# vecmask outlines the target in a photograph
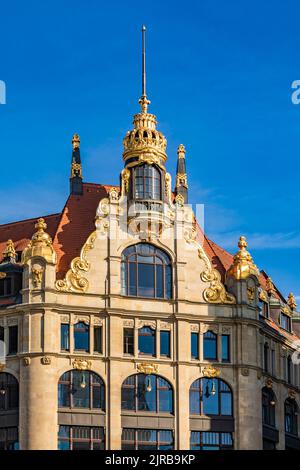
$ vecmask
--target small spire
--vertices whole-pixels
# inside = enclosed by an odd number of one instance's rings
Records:
[[[15,250],[13,241],[10,239],[6,242],[6,248],[4,252],[3,253],[3,262],[7,262],[14,263],[16,262],[16,252]]]
[[[232,266],[231,266],[227,272],[227,275],[235,277],[238,280],[242,279],[246,279],[248,276],[253,275],[259,278],[259,271],[254,263],[251,255],[247,250],[247,244],[246,237],[241,236],[238,243],[239,251],[235,254]]]
[[[186,165],[185,156],[186,152],[185,148],[183,144],[178,145],[177,154],[177,164],[176,177],[175,190],[176,196],[181,195],[183,199],[185,204],[188,202],[188,185],[187,180]]]
[[[146,45],[145,38],[146,28],[143,24],[142,29],[142,95],[140,99],[139,98],[139,103],[141,107],[142,111],[142,114],[147,114],[148,106],[150,105],[150,101],[147,99],[146,88]]]
[[[48,262],[54,264],[56,263],[56,254],[53,247],[52,240],[51,236],[46,232],[47,226],[46,222],[43,218],[39,218],[36,223],[35,227],[37,231],[33,234],[32,238],[28,245],[25,249],[22,254],[22,263],[25,264],[31,258],[36,257],[40,257],[44,258]]]
[[[295,310],[297,306],[296,300],[294,294],[292,293],[291,292],[288,296],[288,298],[287,303],[291,310]]]
[[[82,169],[80,153],[80,139],[79,134],[75,133],[72,138],[72,149],[73,147],[72,154],[71,168],[70,187],[70,194],[81,195],[83,194]]]

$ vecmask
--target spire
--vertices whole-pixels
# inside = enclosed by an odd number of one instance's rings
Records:
[[[6,248],[4,252],[3,253],[3,261],[1,262],[16,263],[16,252],[15,250],[13,241],[10,239],[6,242]]]
[[[139,101],[140,106],[141,104],[142,114],[147,114],[148,107],[150,103],[151,102],[147,99],[146,90],[146,47],[145,38],[146,28],[143,24],[142,29],[142,94],[140,99],[139,100]]]
[[[70,186],[70,193],[76,195],[83,195],[82,169],[80,153],[80,139],[78,134],[74,134],[72,140],[72,148],[73,146],[72,153],[71,169]]]
[[[180,144],[177,150],[177,157],[178,155],[177,162],[176,179],[175,190],[176,196],[180,195],[183,197],[185,205],[188,201],[188,186],[187,182],[186,163],[185,157],[186,151],[184,145]]]
[[[259,277],[259,273],[258,269],[254,263],[251,255],[247,250],[247,242],[245,237],[241,236],[238,243],[239,251],[235,254],[232,266],[231,266],[227,272],[227,275],[234,277],[238,280],[245,279],[249,276],[252,275]]]

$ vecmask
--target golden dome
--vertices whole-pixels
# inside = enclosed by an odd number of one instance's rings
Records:
[[[236,278],[237,280],[244,279],[252,275],[259,277],[259,270],[253,262],[252,256],[250,254],[247,250],[247,242],[245,237],[241,236],[238,243],[239,251],[235,254],[233,263],[231,267],[227,270],[227,276],[231,276]]]
[[[42,217],[40,218],[35,225],[36,230],[37,229],[28,245],[25,249],[22,254],[22,263],[26,263],[30,258],[35,257],[40,257],[44,258],[47,262],[55,264],[56,262],[56,254],[53,248],[52,243],[52,239],[49,234],[45,232],[47,225]]]

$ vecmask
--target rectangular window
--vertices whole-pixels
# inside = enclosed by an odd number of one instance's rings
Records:
[[[1,428],[0,431],[0,450],[18,450],[19,448],[18,435],[18,428],[14,427],[8,427],[6,428]]]
[[[101,353],[102,353],[102,326],[94,326],[94,352]]]
[[[170,332],[168,331],[161,331],[160,334],[160,354],[161,356],[170,357]]]
[[[134,355],[134,329],[132,328],[124,328],[123,333],[123,350],[124,354]]]
[[[12,292],[12,279],[7,277],[5,278],[0,280],[0,296],[7,296],[11,294]]]
[[[222,335],[222,362],[230,362],[230,335]]]
[[[18,326],[16,325],[9,327],[9,341],[8,354],[16,354],[18,351]]]
[[[103,427],[72,426],[59,425],[58,442],[58,450],[105,450],[105,436]]]
[[[284,314],[285,313],[281,313],[281,327],[287,331],[291,331],[291,320],[289,316]]]
[[[233,443],[232,434],[227,432],[223,433],[215,432],[206,432],[192,431],[190,439],[190,450],[218,450],[233,449]]]
[[[199,334],[195,332],[192,332],[191,335],[191,355],[192,359],[199,359]]]
[[[275,351],[276,350],[272,349],[271,354],[271,372],[273,376],[276,375],[275,372]]]
[[[89,326],[82,322],[80,322],[74,325],[74,346],[75,350],[89,352],[89,344],[90,342],[89,337],[90,339],[89,332]]]
[[[122,431],[122,450],[171,450],[174,448],[174,444],[173,431],[171,430],[140,429],[136,429],[124,428]]]
[[[0,341],[3,341],[4,343],[4,327],[0,327]],[[1,350],[0,352],[1,354]]]
[[[61,350],[64,351],[69,351],[69,324],[61,324]]]

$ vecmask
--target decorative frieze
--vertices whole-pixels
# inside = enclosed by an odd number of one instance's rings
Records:
[[[159,369],[157,364],[149,363],[137,363],[137,371],[141,373],[148,374],[158,373],[158,371]]]
[[[92,362],[89,360],[81,359],[77,359],[76,357],[72,363],[74,369],[79,370],[90,370],[92,367]]]
[[[203,377],[212,378],[216,378],[220,376],[221,372],[221,370],[211,365],[210,365],[208,366],[207,366],[202,369],[202,373]]]

